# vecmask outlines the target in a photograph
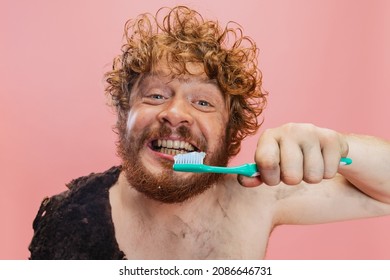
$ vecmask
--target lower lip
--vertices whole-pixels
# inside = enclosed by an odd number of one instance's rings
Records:
[[[174,161],[174,156],[172,155],[170,155],[163,153],[157,151],[152,149],[149,145],[148,147],[154,154],[160,158],[167,159],[167,160]]]

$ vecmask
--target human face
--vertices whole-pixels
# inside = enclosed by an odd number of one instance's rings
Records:
[[[228,113],[223,95],[216,83],[207,78],[206,74],[180,76],[175,78],[161,71],[150,74],[146,74],[135,84],[131,92],[130,109],[124,128],[119,127],[121,139],[120,138],[119,152],[124,162],[124,167],[129,183],[138,190],[153,198],[167,202],[175,202],[182,201],[203,191],[219,179],[221,175],[209,174],[180,173],[172,171],[173,156],[178,153],[193,151],[204,151],[207,155],[205,159],[205,164],[226,165],[228,161],[226,139],[226,127],[228,119]]]

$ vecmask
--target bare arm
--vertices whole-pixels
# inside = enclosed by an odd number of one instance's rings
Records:
[[[276,223],[302,224],[327,222],[384,215],[390,214],[390,143],[373,137],[341,134],[328,129],[319,128],[309,124],[288,124],[278,128],[266,131],[260,138],[255,156],[255,160],[262,175],[256,179],[244,178],[239,179],[242,185],[249,187],[264,183],[274,187],[277,194],[277,212]],[[339,167],[340,157],[352,157],[352,165]]]
[[[337,175],[332,179],[326,179],[318,184],[309,184],[302,182],[295,186],[289,186],[282,183],[275,188],[277,201],[274,221],[275,225],[282,224],[314,224],[334,222],[362,218],[366,218],[390,215],[390,205],[386,203],[379,201],[367,195],[351,184],[342,175]]]
[[[338,172],[342,175],[350,182],[366,194],[380,201],[390,204],[390,142],[384,140],[369,136],[346,135],[346,140],[348,143],[349,149],[348,156],[353,159],[353,164],[349,166],[340,167]]]

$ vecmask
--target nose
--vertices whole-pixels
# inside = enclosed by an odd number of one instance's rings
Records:
[[[162,123],[168,123],[173,127],[177,127],[182,125],[186,125],[188,126],[192,125],[193,121],[193,117],[191,114],[191,110],[190,105],[186,99],[176,96],[170,99],[165,105],[162,110],[158,115],[158,120]]]

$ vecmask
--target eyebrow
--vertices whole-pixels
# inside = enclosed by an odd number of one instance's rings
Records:
[[[198,75],[192,75],[194,76],[186,77],[182,76],[174,77],[180,81],[184,82],[188,82],[191,78],[196,80],[197,81],[202,82],[207,84],[211,84],[217,86],[218,86],[216,79],[210,79],[210,78]]]
[[[154,70],[156,71],[145,73],[144,75],[141,82],[155,76],[158,76],[170,78],[171,80],[176,79],[180,81],[181,82],[189,82],[190,79],[194,79],[197,81],[204,83],[213,85],[219,88],[219,85],[216,79],[211,79],[206,76],[194,75],[182,76],[184,75],[176,75],[168,74],[160,70]]]

